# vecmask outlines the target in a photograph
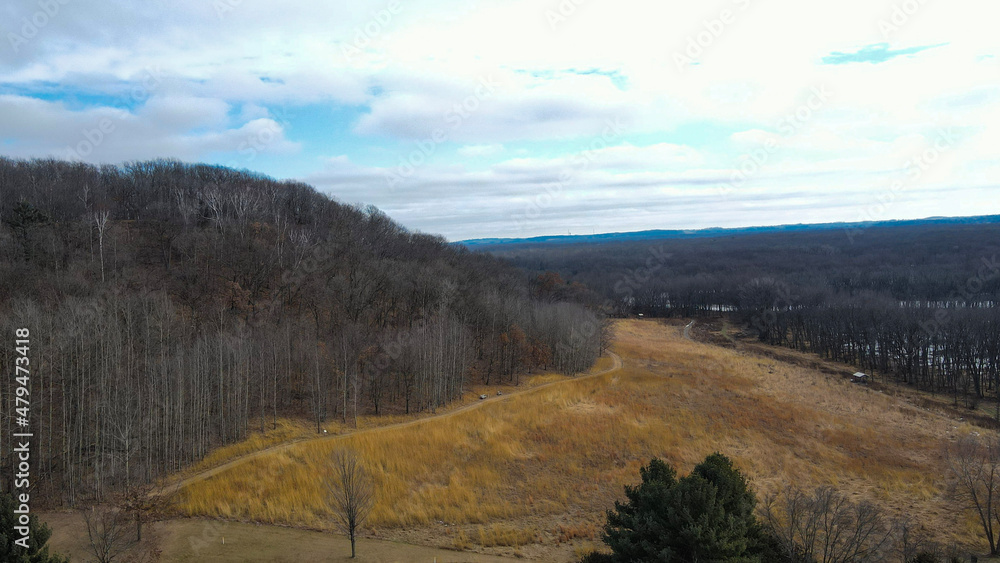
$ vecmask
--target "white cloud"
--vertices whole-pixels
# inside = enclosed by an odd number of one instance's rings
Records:
[[[164,158],[196,160],[212,152],[230,152],[248,155],[262,153],[286,153],[298,150],[299,145],[285,138],[284,125],[270,118],[258,118],[231,126],[226,124],[227,107],[219,101],[188,98],[153,98],[136,113],[122,109],[102,107],[73,111],[60,102],[43,101],[28,97],[6,95],[0,97],[0,135],[17,140],[17,144],[5,153],[17,157],[52,156],[98,163],[117,163],[126,160]]]
[[[511,231],[509,218],[562,182],[542,220],[523,228],[559,232],[586,216],[650,226],[675,220],[708,225],[717,212],[720,221],[774,222],[835,216],[841,208],[864,205],[866,190],[876,193],[945,129],[961,137],[893,208],[898,214],[968,210],[1000,212],[987,187],[1000,184],[995,148],[1000,144],[1000,95],[995,78],[1000,54],[993,27],[995,7],[986,0],[922,3],[915,14],[893,14],[899,0],[848,0],[828,4],[793,0],[724,0],[715,4],[625,0],[617,3],[520,0],[429,0],[419,5],[374,0],[340,3],[315,0],[281,4],[265,0],[112,1],[86,4],[72,0],[15,47],[9,41],[39,9],[36,2],[10,2],[0,7],[0,141],[6,154],[20,156],[64,155],[69,147],[86,147],[105,119],[114,125],[84,158],[104,162],[164,156],[195,160],[235,154],[331,154],[327,142],[355,141],[367,163],[382,157],[383,166],[356,166],[349,151],[317,172],[302,168],[299,173],[348,198],[381,204],[408,224],[453,235]],[[398,162],[399,147],[428,139],[440,130],[450,150],[441,150],[392,191],[384,178]],[[326,107],[359,117],[332,131],[290,130],[275,107]],[[822,64],[830,52],[852,53],[882,42],[894,51],[941,45],[882,63]],[[756,169],[726,203],[716,193],[751,158]],[[482,170],[467,170],[462,160],[506,158]],[[619,123],[624,133],[595,145],[610,122]],[[816,104],[816,88],[829,91],[828,99]],[[676,64],[680,55],[698,64]]]
[[[732,169],[706,167],[664,167],[662,155],[697,154],[687,147],[618,145],[586,155],[582,152],[556,158],[512,158],[475,172],[461,166],[425,166],[398,182],[389,181],[392,169],[356,165],[345,155],[329,160],[325,170],[302,178],[342,201],[374,203],[411,228],[441,233],[454,240],[485,235],[519,237],[549,233],[727,226],[814,222],[876,220],[954,214],[983,213],[994,200],[993,187],[981,184],[958,187],[949,181],[954,153],[945,153],[916,178],[911,177],[912,163],[934,139],[915,140],[876,163],[840,159],[818,162],[784,158],[735,187],[731,183]],[[608,166],[617,159],[629,166]]]
[[[492,156],[504,152],[504,145],[497,143],[493,144],[473,145],[467,145],[459,148],[457,152],[460,156],[472,158],[485,157]]]

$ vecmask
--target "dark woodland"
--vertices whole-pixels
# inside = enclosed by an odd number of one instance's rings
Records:
[[[589,368],[608,339],[607,326],[593,296],[581,287],[534,280],[502,260],[449,245],[440,237],[407,231],[376,208],[345,205],[298,182],[280,182],[248,171],[164,161],[98,166],[49,160],[0,160],[0,325],[12,344],[15,328],[30,328],[31,422],[35,494],[56,505],[103,499],[116,491],[140,485],[199,460],[213,448],[245,438],[249,432],[274,426],[279,417],[306,417],[318,431],[331,419],[351,423],[360,415],[434,410],[459,396],[465,383],[509,384],[536,367],[571,373]],[[0,384],[3,435],[11,436],[15,419],[12,377]],[[0,372],[13,373],[14,349],[0,348]],[[5,447],[0,473],[9,475],[12,453]]]

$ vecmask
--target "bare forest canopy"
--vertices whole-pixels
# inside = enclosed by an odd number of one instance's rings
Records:
[[[953,393],[971,406],[984,397],[997,399],[1000,392],[1000,217],[984,217],[890,223],[784,228],[764,232],[678,238],[677,234],[634,240],[635,235],[596,242],[551,241],[538,243],[515,241],[474,246],[510,260],[525,269],[586,285],[604,298],[609,308],[618,316],[672,317],[730,316],[768,343],[793,347],[858,366],[862,370],[932,390]]]
[[[280,182],[248,171],[170,161],[135,162],[119,166],[0,158],[0,324],[9,344],[0,347],[0,373],[14,372],[13,330],[25,326],[31,332],[33,465],[42,474],[32,482],[54,503],[99,499],[118,488],[142,484],[200,459],[214,447],[237,441],[285,416],[309,417],[318,429],[328,420],[352,421],[357,415],[432,410],[459,396],[467,382],[507,385],[534,367],[577,373],[593,364],[607,335],[601,312],[583,305],[589,294],[579,286],[540,284],[503,260],[448,245],[441,237],[407,231],[377,209],[342,204],[299,182]],[[12,435],[15,416],[11,377],[0,383],[3,435]],[[7,447],[0,472],[10,474],[12,457]]]

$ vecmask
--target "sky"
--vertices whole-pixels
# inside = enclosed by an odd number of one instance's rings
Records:
[[[376,0],[278,2],[259,0],[9,0],[0,5],[0,155],[18,158],[55,157],[101,164],[166,157],[250,169],[281,179],[303,180],[344,203],[374,204],[408,228],[456,240],[479,238],[1000,214],[1000,37],[994,27],[1000,8],[994,0],[842,0],[834,3],[793,0],[718,0],[699,2],[628,0]]]

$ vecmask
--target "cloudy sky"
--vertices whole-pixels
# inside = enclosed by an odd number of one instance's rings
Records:
[[[457,239],[484,237],[908,218],[1000,213],[1000,37],[994,28],[999,9],[993,0],[843,0],[835,3],[794,0],[719,0],[702,2],[649,0],[381,0],[373,1],[155,0],[149,1],[9,0],[0,6],[0,154],[16,157],[57,157],[104,163],[161,157],[223,164],[306,181],[344,202],[374,203],[408,227]]]

